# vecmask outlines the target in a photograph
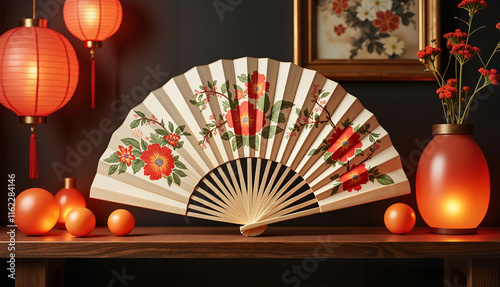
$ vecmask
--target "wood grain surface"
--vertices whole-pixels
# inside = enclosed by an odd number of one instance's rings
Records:
[[[106,227],[97,227],[89,237],[77,238],[63,230],[55,229],[43,236],[27,236],[18,230],[16,234],[15,258],[312,258],[419,258],[470,257],[495,258],[500,257],[500,228],[480,228],[477,235],[438,235],[429,233],[429,228],[415,228],[411,233],[404,235],[392,234],[382,227],[269,227],[262,236],[249,238],[242,236],[236,227],[136,227],[130,235],[121,237],[113,235]],[[7,249],[7,229],[3,227],[0,231],[0,257],[7,258],[10,253]]]

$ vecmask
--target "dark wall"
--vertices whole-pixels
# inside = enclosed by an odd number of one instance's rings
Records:
[[[88,52],[79,40],[69,33],[63,23],[62,0],[39,0],[38,15],[49,19],[49,26],[61,33],[71,41],[78,55],[81,71],[79,85],[72,100],[64,107],[50,116],[49,123],[37,128],[40,179],[28,179],[28,159],[29,127],[19,124],[16,115],[4,107],[0,107],[0,125],[1,174],[6,182],[6,174],[16,173],[18,192],[30,187],[41,187],[55,193],[62,187],[61,176],[77,177],[77,187],[87,198],[99,158],[107,145],[112,131],[120,125],[130,108],[141,102],[150,91],[161,86],[172,77],[183,73],[194,66],[210,63],[221,58],[231,59],[244,56],[267,57],[282,61],[293,61],[293,0],[204,1],[200,0],[159,1],[123,0],[124,20],[119,31],[97,50],[97,100],[95,109],[90,109],[90,60]],[[431,136],[431,124],[442,122],[442,111],[435,92],[437,84],[433,82],[363,82],[341,82],[346,90],[360,99],[364,106],[375,114],[380,123],[389,133],[395,146],[400,153],[413,188],[419,154]],[[497,161],[500,157],[497,146],[500,138],[494,127],[500,122],[498,110],[500,103],[498,87],[493,87],[477,104],[480,110],[473,112],[470,122],[475,124],[475,138],[487,157],[492,177],[492,193],[490,209],[482,225],[500,225],[499,183],[494,176],[500,172]],[[393,202],[409,203],[416,211],[415,194],[281,223],[292,225],[383,225],[383,212]],[[210,225],[214,223],[143,209],[125,206],[135,214],[138,225]],[[490,8],[480,12],[477,22],[490,26],[478,32],[475,44],[489,54],[500,37],[500,32],[493,29],[500,5],[495,1],[489,1]],[[2,0],[0,4],[0,33],[16,27],[20,18],[31,15],[30,1]],[[110,211],[124,206],[117,204],[88,199],[88,205],[95,213],[99,224],[104,224]],[[454,30],[460,23],[452,17],[463,10],[453,7],[443,7],[442,24],[445,32]],[[220,15],[214,7],[214,3],[237,4]],[[153,73],[156,80],[145,87],[142,80]],[[473,80],[477,74],[472,63],[466,79]],[[113,130],[102,129],[102,124],[111,123]],[[492,66],[500,67],[500,62],[497,57]],[[418,224],[423,222],[419,217]]]

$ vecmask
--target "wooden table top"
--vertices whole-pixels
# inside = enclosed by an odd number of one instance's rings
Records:
[[[105,227],[97,227],[89,237],[77,238],[64,231],[56,228],[43,236],[28,236],[17,230],[15,234],[15,258],[229,258],[308,258],[312,257],[349,258],[431,258],[454,257],[493,257],[500,258],[500,227],[479,228],[477,235],[441,235],[431,234],[428,228],[419,227],[405,235],[394,235],[382,227],[289,227],[271,226],[261,236],[248,238],[240,235],[238,227],[136,227],[129,236],[115,236]],[[0,257],[7,258],[10,253],[8,246],[10,238],[6,227],[0,227]]]

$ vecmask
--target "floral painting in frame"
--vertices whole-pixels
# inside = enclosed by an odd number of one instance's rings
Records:
[[[316,70],[334,80],[433,80],[421,67],[416,55],[425,43],[434,39],[438,40],[439,24],[437,17],[439,13],[439,4],[437,0],[294,0],[294,62],[298,65]]]

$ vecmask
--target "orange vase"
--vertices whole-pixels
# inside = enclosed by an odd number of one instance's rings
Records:
[[[423,219],[431,228],[431,233],[448,234],[475,234],[477,227],[485,217],[488,208],[490,196],[490,178],[486,160],[480,148],[471,137],[473,130],[473,125],[439,124],[433,126],[433,133],[434,137],[424,150],[418,165],[416,179],[416,196],[418,208]]]

